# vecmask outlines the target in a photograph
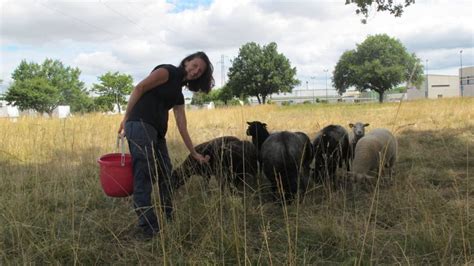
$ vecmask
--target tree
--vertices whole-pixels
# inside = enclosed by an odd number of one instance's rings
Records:
[[[265,104],[267,96],[273,93],[287,92],[291,92],[294,86],[298,85],[301,82],[295,78],[296,74],[296,68],[292,68],[289,61],[284,55],[277,52],[277,44],[273,42],[267,45],[262,47],[254,42],[250,42],[242,46],[239,50],[239,55],[233,62],[228,74],[229,78],[227,85],[234,95],[238,97],[256,96],[258,100],[259,104]]]
[[[215,91],[217,91],[216,99],[222,101],[225,105],[229,104],[227,103],[234,98],[234,95],[232,93],[232,91],[229,86],[225,85],[220,89]]]
[[[118,106],[118,112],[121,113],[121,105],[126,104],[126,98],[131,92],[133,88],[133,79],[130,75],[122,74],[118,72],[112,73],[108,72],[100,77],[99,76],[100,84],[93,84],[93,91],[100,95],[96,101],[96,102],[100,103],[100,106],[108,111],[114,111],[114,105]]]
[[[114,107],[115,99],[113,95],[102,95],[104,96],[95,97],[93,100],[93,105],[94,111],[104,112],[113,111]]]
[[[88,95],[84,88],[84,83],[79,80],[80,70],[77,68],[66,67],[58,60],[46,59],[41,65],[33,62],[28,63],[23,59],[20,64],[14,71],[12,75],[13,82],[11,87],[6,93],[6,98],[11,99],[15,98],[15,101],[8,103],[28,109],[32,109],[40,112],[40,110],[34,109],[38,106],[43,106],[46,98],[55,99],[57,102],[47,101],[53,109],[59,105],[70,105],[73,112],[78,111],[83,111],[84,101],[88,101]],[[28,101],[16,97],[20,91],[22,94],[27,89],[38,89],[38,91],[30,91],[31,95],[37,96],[37,102],[32,98],[28,96]],[[40,95],[47,92],[54,88],[55,93],[59,93],[59,97],[55,94],[50,96],[46,95]],[[38,88],[43,85],[47,86],[47,88]],[[9,94],[12,94],[9,98]],[[13,89],[16,91],[11,91]]]
[[[213,89],[209,94],[204,93],[200,92],[194,92],[193,95],[191,102],[192,105],[202,105],[206,103],[208,103],[212,101],[212,97],[211,97],[214,91]]]
[[[5,99],[8,103],[18,107],[22,111],[32,109],[40,113],[47,113],[51,117],[54,109],[58,106],[59,100],[61,96],[57,87],[52,86],[47,79],[38,77],[37,77],[16,81],[11,86],[6,94]]]
[[[206,94],[206,93],[197,92],[193,93],[191,104],[196,105],[203,105],[203,104],[211,102],[211,101],[221,105],[227,105],[234,97],[232,93],[232,92],[226,84],[223,88],[213,89],[210,93]]]
[[[404,82],[410,82],[410,84],[419,85],[423,79],[423,69],[420,63],[420,59],[414,54],[409,54],[401,42],[384,34],[369,36],[363,43],[357,45],[357,49],[344,52],[337,64],[333,72],[333,84],[341,95],[348,87],[353,86],[359,91],[372,90],[379,94],[379,102],[383,102],[383,98],[384,92]]]
[[[387,11],[396,17],[400,17],[403,13],[403,9],[410,5],[415,3],[415,0],[405,0],[400,3],[396,3],[392,0],[346,0],[346,5],[351,4],[356,4],[357,8],[356,10],[356,14],[361,14],[365,17],[360,21],[365,24],[369,15],[369,9],[375,2],[376,11],[379,12]]]

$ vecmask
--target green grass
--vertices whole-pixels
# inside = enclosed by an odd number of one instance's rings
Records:
[[[22,118],[15,122],[0,119],[0,265],[21,264],[227,264],[278,265],[327,264],[331,265],[402,264],[435,264],[453,265],[472,264],[473,227],[474,215],[472,210],[474,187],[472,180],[473,160],[474,98],[388,104],[275,106],[226,108],[210,111],[204,110],[188,111],[189,130],[196,144],[220,135],[235,135],[245,139],[246,121],[259,120],[266,122],[271,131],[287,129],[305,131],[312,137],[317,130],[330,123],[345,125],[360,120],[371,124],[369,128],[385,127],[395,131],[400,151],[393,183],[376,186],[349,185],[346,189],[330,190],[313,184],[302,202],[283,207],[271,202],[267,187],[240,197],[226,191],[222,192],[214,179],[207,186],[199,176],[193,176],[187,184],[174,193],[175,216],[172,222],[164,221],[162,234],[149,242],[134,240],[132,234],[136,221],[130,198],[112,198],[105,196],[100,187],[96,160],[100,155],[114,151],[116,129],[122,117],[94,115],[61,120],[37,118]],[[186,150],[171,120],[167,142],[175,167],[186,157]]]

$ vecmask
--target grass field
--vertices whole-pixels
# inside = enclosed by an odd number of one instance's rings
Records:
[[[472,265],[474,238],[474,181],[472,177],[474,162],[472,153],[474,145],[474,98],[462,98],[396,103],[349,105],[318,105],[239,107],[211,110],[188,110],[188,127],[195,144],[223,135],[234,135],[245,139],[246,121],[260,120],[267,123],[269,131],[296,130],[305,132],[312,138],[320,128],[332,123],[346,126],[350,122],[361,121],[371,123],[367,130],[382,127],[392,130],[398,139],[399,155],[393,185],[345,190],[328,190],[313,183],[304,201],[283,207],[267,201],[257,192],[248,192],[243,197],[220,191],[215,180],[207,187],[197,175],[175,193],[175,216],[173,222],[164,222],[162,234],[149,242],[134,240],[131,234],[136,222],[129,198],[111,198],[104,195],[100,186],[97,159],[100,155],[115,151],[116,131],[122,116],[86,115],[66,119],[20,118],[16,122],[0,119],[0,264],[59,264],[63,265],[82,264],[239,264],[265,265],[342,264],[415,264]],[[188,154],[172,120],[167,137],[171,157],[176,167]]]

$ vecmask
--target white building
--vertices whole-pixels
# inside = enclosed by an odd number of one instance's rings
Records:
[[[414,88],[409,88],[407,91],[407,96],[408,100],[427,98],[431,99],[449,97],[474,97],[474,66],[459,68],[459,75],[437,75],[435,74],[425,75],[425,80],[421,86],[418,89]]]
[[[422,85],[418,88],[411,88],[407,89],[407,99],[412,100],[424,98],[434,99],[438,98],[455,97],[460,97],[459,80],[459,76],[455,75],[443,75],[431,74],[429,75],[425,75],[425,79]]]
[[[0,101],[0,117],[4,117],[13,118],[19,117],[20,114],[18,109],[16,106],[8,105],[6,101]]]
[[[474,96],[474,66],[469,66],[471,67],[465,67],[460,69],[459,72],[461,86],[460,90],[461,96],[470,96],[470,97]]]
[[[282,103],[286,102],[289,103],[293,103],[316,102],[320,100],[327,100],[331,102],[336,102],[338,98],[340,98],[336,91],[332,87],[327,90],[319,89],[314,90],[310,89],[295,89],[291,92],[275,93],[267,96],[266,100],[269,100],[275,103]],[[258,99],[255,97],[249,97],[250,104],[258,104]]]
[[[53,110],[53,117],[60,118],[65,118],[71,115],[70,108],[70,106],[60,106],[62,105],[58,106]]]
[[[52,117],[55,118],[66,118],[70,116],[71,116],[70,107],[71,106],[65,105],[60,105],[55,108],[52,113]],[[20,114],[21,116],[38,117],[42,117],[46,118],[49,117],[47,113],[43,113],[41,114],[36,111],[32,109],[28,109],[28,110],[21,111]]]

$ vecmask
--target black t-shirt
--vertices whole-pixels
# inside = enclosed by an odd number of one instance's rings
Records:
[[[152,89],[143,94],[132,109],[128,119],[130,121],[142,121],[151,125],[158,131],[158,137],[164,137],[167,131],[168,121],[168,113],[170,109],[176,105],[180,105],[184,104],[184,97],[182,91],[182,87],[184,74],[183,70],[172,65],[165,64],[163,65],[159,65],[152,70],[154,71],[159,68],[163,68],[167,69],[169,73],[169,77],[167,82]]]

